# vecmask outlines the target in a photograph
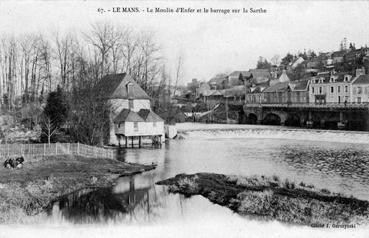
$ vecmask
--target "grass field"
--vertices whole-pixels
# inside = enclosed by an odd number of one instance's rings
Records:
[[[25,161],[23,169],[7,169],[1,166],[0,171],[0,223],[23,223],[32,222],[36,216],[43,216],[42,212],[52,200],[62,195],[84,187],[94,186],[99,187],[111,185],[117,177],[143,172],[155,168],[153,165],[144,165],[124,163],[116,160],[96,158],[88,158],[77,156],[53,156],[49,157],[42,157],[31,162]]]
[[[230,176],[220,174],[204,173],[191,174],[193,175],[179,174],[172,178],[158,182],[159,185],[167,185],[170,192],[183,194],[186,196],[201,195],[207,198],[214,203],[227,207],[240,214],[264,220],[276,220],[287,223],[315,226],[325,224],[368,224],[369,220],[369,201],[361,200],[351,197],[345,197],[340,194],[334,193],[325,189],[319,190],[312,185],[307,185],[303,182],[297,183],[288,180],[282,181],[276,176],[271,177],[259,176],[248,177]]]

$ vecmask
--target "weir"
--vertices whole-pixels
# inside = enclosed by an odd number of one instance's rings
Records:
[[[327,130],[317,129],[289,128],[278,126],[241,125],[229,125],[233,127],[215,128],[208,129],[204,128],[200,128],[196,130],[188,131],[185,130],[183,136],[186,138],[194,139],[199,138],[203,139],[206,138],[239,139],[251,138],[258,139],[276,139],[304,141],[320,141],[329,142],[346,143],[369,144],[369,132],[344,131],[342,130]],[[211,124],[204,124],[204,126],[211,126]]]

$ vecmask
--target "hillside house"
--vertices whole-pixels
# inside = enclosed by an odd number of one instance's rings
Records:
[[[347,73],[338,73],[334,74],[326,72],[328,73],[323,73],[311,79],[311,83],[309,92],[310,96],[310,103],[324,104],[325,103],[350,103],[350,85],[352,80],[352,76]]]
[[[288,104],[293,103],[307,103],[309,100],[309,79],[304,79],[297,81],[290,81],[285,71],[279,78],[277,82],[273,82],[271,86],[263,90],[264,97],[263,98],[263,103],[269,103],[273,104],[284,103]]]
[[[269,86],[269,82],[272,77],[272,76],[269,69],[250,69],[249,71],[251,74],[252,78],[251,80],[253,85],[256,85],[261,86],[261,85],[265,86]]]
[[[228,87],[228,79],[227,75],[220,74],[218,75],[209,80],[208,84],[209,84],[211,89],[214,90],[219,90],[224,89]]]
[[[164,121],[151,110],[151,99],[147,94],[129,75],[123,73],[121,74],[114,74],[103,77],[96,87],[103,95],[103,99],[107,100],[110,108],[109,122],[109,133],[108,144],[113,145],[119,145],[123,144],[128,145],[129,141],[133,144],[134,140],[138,139],[140,145],[142,139],[151,139],[157,141],[164,141]]]
[[[251,77],[251,73],[248,71],[235,71],[228,75],[228,85],[231,87],[235,86],[242,85],[244,84],[244,80],[246,80],[250,78]]]
[[[360,69],[356,70],[356,76],[353,80],[351,86],[351,102],[356,103],[368,103],[369,101],[369,75],[365,75],[364,69]]]
[[[332,63],[335,64],[342,63],[344,61],[344,57],[346,53],[346,51],[342,50],[340,51],[336,51],[331,54]]]

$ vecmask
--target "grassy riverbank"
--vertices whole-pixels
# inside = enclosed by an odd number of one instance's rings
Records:
[[[314,226],[320,224],[359,224],[368,223],[369,219],[369,202],[357,199],[353,197],[345,197],[327,190],[317,190],[311,185],[307,185],[302,182],[298,184],[288,181],[282,181],[276,176],[270,178],[262,176],[246,177],[229,176],[218,174],[202,173],[192,175],[180,174],[172,178],[158,182],[159,185],[167,185],[170,192],[183,194],[187,196],[197,195],[201,195],[213,202],[220,205],[225,206],[242,215],[249,215],[267,220],[277,220],[282,222]]]
[[[89,186],[110,186],[116,178],[120,176],[129,175],[150,170],[155,168],[155,166],[124,163],[116,160],[96,158],[88,158],[77,156],[51,156],[37,159],[31,162],[26,161],[23,168],[18,170],[12,170],[1,167],[0,170],[0,223],[19,223],[31,221],[38,214],[46,208],[49,202],[62,195]]]

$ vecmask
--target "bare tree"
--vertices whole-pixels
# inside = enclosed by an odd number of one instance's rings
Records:
[[[149,32],[147,33],[143,33],[140,39],[139,46],[140,44],[140,50],[139,65],[137,74],[139,82],[145,91],[147,90],[149,82],[151,82],[160,72],[159,61],[161,58],[158,53],[160,49],[158,45],[154,42],[154,34]],[[142,69],[142,75],[141,71]]]
[[[178,88],[178,84],[181,80],[183,76],[183,57],[184,56],[180,55],[177,60],[175,76],[174,88],[173,95],[175,95]]]
[[[114,46],[118,43],[121,38],[121,32],[116,31],[115,27],[111,24],[105,23],[97,23],[92,25],[92,30],[89,34],[85,34],[87,39],[92,45],[98,49],[100,56],[100,77],[109,72],[109,68],[108,55]]]
[[[278,66],[280,62],[280,56],[279,55],[275,55],[271,58],[271,62],[273,65],[277,65]]]
[[[124,64],[123,68],[130,76],[132,73],[135,53],[137,52],[139,44],[139,40],[137,36],[130,30],[127,30],[124,35],[122,44],[123,48],[122,53],[124,57],[125,61],[125,66]]]
[[[69,33],[63,36],[62,37],[58,31],[54,36],[55,46],[55,53],[59,70],[60,77],[61,81],[61,84],[64,89],[69,90],[71,85],[69,84],[73,81],[75,65],[75,58],[76,52],[78,48],[75,38]]]
[[[44,114],[41,121],[42,132],[41,133],[47,137],[48,144],[52,143],[51,142],[51,138],[58,130],[58,129],[55,125],[55,124],[51,118],[51,117]]]

